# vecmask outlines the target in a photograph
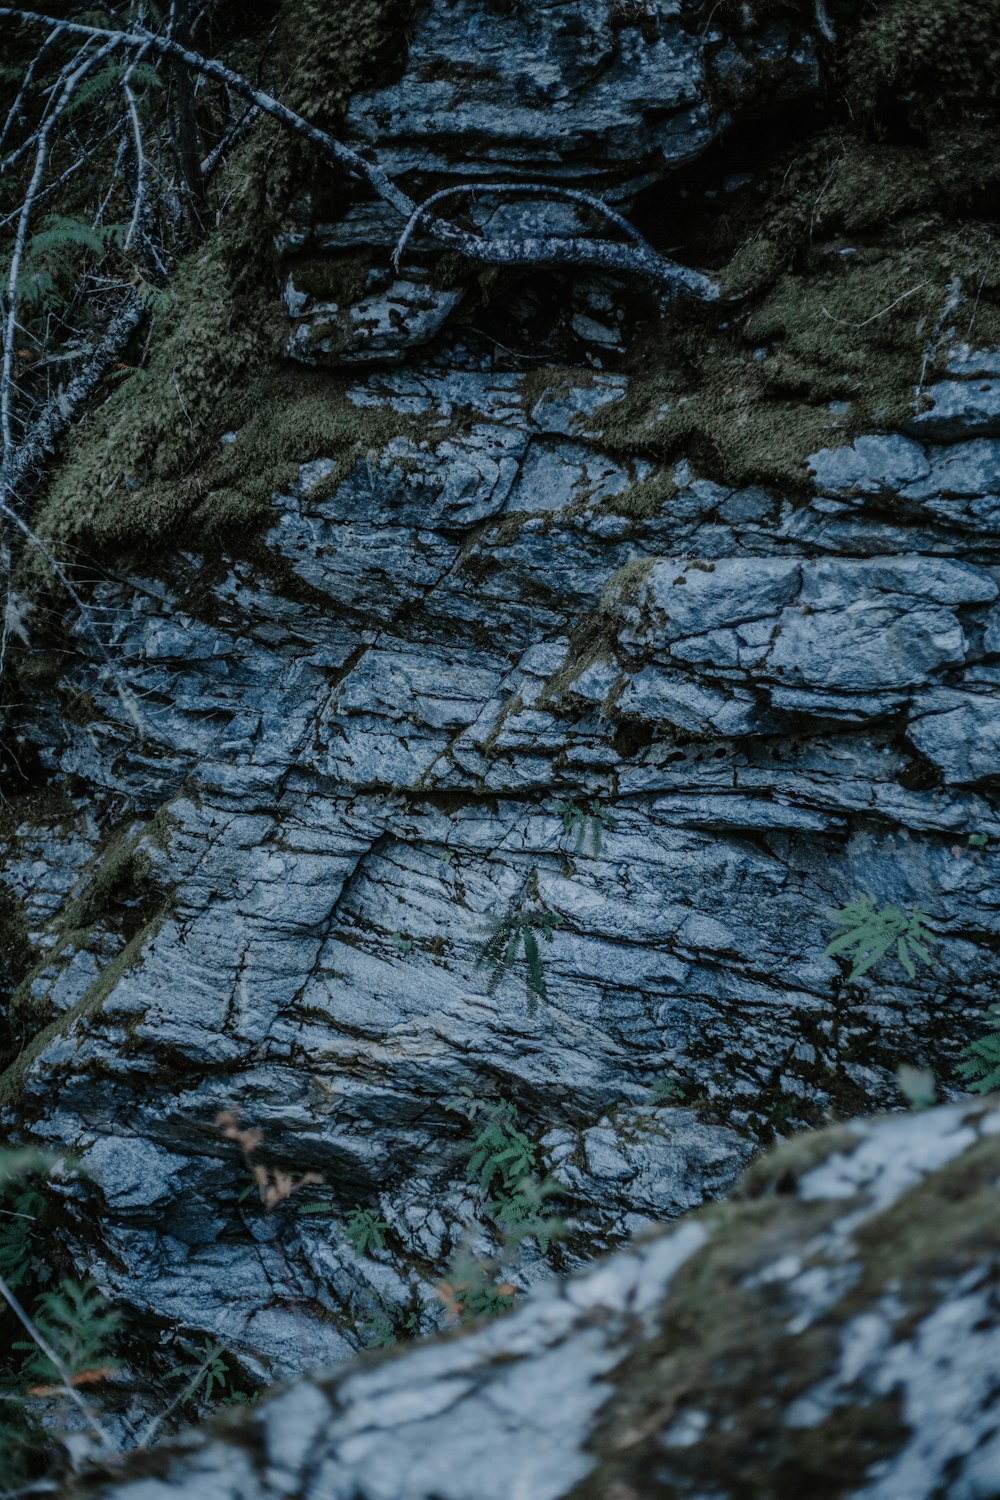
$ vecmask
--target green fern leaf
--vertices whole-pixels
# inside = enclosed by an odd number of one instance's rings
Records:
[[[546,990],[539,947],[533,932],[529,928],[525,928],[523,935],[525,957],[527,962],[529,975],[528,984],[530,989],[542,999],[546,999]]]
[[[989,1012],[989,1018],[995,1029],[967,1047],[963,1055],[964,1060],[959,1064],[959,1073],[966,1080],[971,1091],[977,1093],[988,1093],[1000,1088],[1000,1006],[992,1006]]]
[[[118,1316],[109,1306],[93,1281],[78,1283],[64,1278],[57,1288],[40,1296],[36,1303],[34,1317],[39,1330],[73,1376],[101,1367],[105,1368],[112,1364],[108,1352],[108,1343],[118,1327]],[[49,1382],[61,1380],[61,1375],[45,1354],[31,1346],[33,1351],[23,1368],[27,1376]]]

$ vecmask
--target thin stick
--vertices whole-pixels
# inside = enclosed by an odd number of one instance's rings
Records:
[[[828,319],[840,325],[856,329],[861,329],[878,320],[924,287],[929,284],[929,278],[905,292],[898,297],[889,305],[870,317],[860,322],[854,322],[842,319],[832,314],[824,307],[820,309]]]
[[[632,224],[601,200],[583,191],[539,183],[471,183],[448,187],[433,194],[415,209],[402,232],[391,257],[393,264],[398,271],[399,261],[419,223],[433,205],[452,197],[473,193],[531,195],[561,198],[579,202],[603,214],[636,243],[644,244],[643,238]]]
[[[219,1354],[225,1352],[223,1344],[216,1344],[206,1354],[204,1359],[189,1382],[173,1399],[163,1411],[151,1419],[137,1441],[136,1447],[141,1449],[150,1445],[162,1426],[173,1412],[190,1396],[197,1387],[209,1365]]]
[[[481,263],[524,267],[567,265],[636,274],[673,292],[682,290],[706,301],[719,297],[718,287],[706,277],[663,258],[642,238],[630,245],[578,237],[528,236],[518,239],[488,239],[464,230],[444,219],[429,218],[426,230],[440,243],[451,246]],[[369,160],[218,61],[195,53],[169,37],[157,35],[138,25],[131,30],[116,30],[64,21],[64,29],[72,34],[101,39],[109,46],[126,48],[148,46],[162,55],[177,59],[193,70],[224,83],[248,101],[320,147],[353,175],[361,178],[407,221],[418,206],[392,181],[377,161]],[[55,17],[0,5],[0,15],[54,27]]]
[[[18,222],[7,282],[7,312],[4,333],[3,361],[0,370],[0,431],[3,447],[2,477],[4,493],[9,493],[8,473],[13,460],[13,444],[10,397],[14,350],[17,328],[17,289],[32,210],[47,160],[49,137],[59,117],[68,105],[78,84],[92,67],[114,50],[114,43],[109,40],[98,51],[87,58],[68,76],[57,101],[38,135],[35,164]]]
[[[20,117],[25,97],[32,84],[35,72],[47,48],[56,41],[62,29],[58,24],[44,41],[26,69],[20,88],[9,111],[0,133],[0,147],[2,147],[15,120]]]

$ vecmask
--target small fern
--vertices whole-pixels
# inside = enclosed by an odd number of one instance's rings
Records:
[[[514,1190],[519,1183],[534,1172],[536,1165],[536,1149],[526,1134],[517,1128],[515,1110],[511,1104],[504,1102],[492,1107],[486,1123],[474,1140],[466,1171],[466,1178],[470,1181],[478,1178],[481,1192],[486,1196],[494,1187],[495,1180],[499,1178],[501,1191],[506,1194]]]
[[[190,1357],[187,1362],[179,1364],[166,1373],[166,1379],[186,1382],[190,1387],[185,1396],[185,1401],[196,1401],[201,1390],[201,1400],[206,1404],[210,1402],[214,1392],[221,1392],[228,1384],[229,1374],[225,1361],[225,1347],[206,1338],[201,1349],[194,1343],[181,1339],[178,1344]]]
[[[526,985],[530,1001],[537,997],[547,999],[547,993],[538,938],[551,942],[554,930],[565,922],[562,915],[551,911],[522,908],[508,911],[505,916],[493,920],[487,937],[480,947],[475,964],[476,969],[488,963],[491,969],[488,991],[491,995],[515,962],[522,947],[527,969]]]
[[[93,1281],[76,1282],[64,1277],[58,1287],[39,1296],[35,1304],[34,1319],[36,1326],[73,1378],[107,1372],[116,1366],[109,1354],[109,1344],[120,1321]],[[18,1342],[13,1347],[30,1352],[22,1367],[22,1374],[29,1379],[49,1383],[61,1381],[62,1376],[47,1356],[31,1342]]]
[[[670,1077],[666,1076],[654,1082],[649,1091],[648,1102],[655,1105],[670,1104],[678,1104],[684,1100],[684,1088]]]
[[[35,1187],[27,1186],[16,1192],[12,1187],[0,1193],[0,1274],[11,1288],[17,1289],[38,1267],[38,1259],[35,1254],[35,1230],[37,1221],[47,1208],[46,1199]]]
[[[543,1207],[547,1199],[563,1192],[562,1186],[555,1178],[547,1177],[541,1180],[530,1175],[519,1181],[514,1192],[498,1197],[491,1202],[490,1207],[497,1221],[503,1227],[505,1255],[518,1250],[525,1239],[534,1237],[542,1254],[547,1254],[552,1242],[566,1234],[566,1227],[562,1220],[546,1212]]]
[[[867,972],[895,946],[900,965],[911,979],[917,975],[917,964],[930,965],[935,961],[928,949],[939,941],[924,925],[927,916],[916,906],[909,917],[898,907],[890,904],[879,910],[869,896],[863,895],[831,914],[832,922],[841,929],[825,950],[825,956],[849,955],[853,963],[847,981],[852,982]]]
[[[391,1347],[399,1343],[401,1338],[416,1338],[420,1332],[420,1318],[418,1312],[412,1309],[403,1317],[394,1317],[381,1303],[361,1324],[362,1337],[366,1348],[373,1349]]]
[[[517,1289],[508,1282],[498,1280],[499,1267],[495,1261],[480,1258],[473,1253],[470,1243],[466,1242],[453,1255],[445,1280],[438,1285],[438,1293],[450,1315],[463,1323],[486,1317],[493,1318],[501,1315],[512,1308]]]
[[[126,78],[133,91],[137,93],[144,87],[156,89],[162,87],[162,81],[151,65],[109,61],[105,65],[79,86],[63,112],[66,118],[90,105],[103,101],[110,92],[117,89]]]
[[[602,851],[603,830],[617,830],[618,823],[611,813],[602,808],[596,798],[590,801],[588,809],[581,808],[571,799],[553,801],[553,812],[562,819],[564,833],[575,836],[575,848],[579,853],[583,848],[589,831],[594,855],[599,857]]]
[[[959,1065],[959,1072],[966,1081],[969,1089],[975,1093],[986,1093],[1000,1089],[1000,1005],[992,1005],[988,1013],[990,1022],[994,1029],[965,1048],[962,1061]]]
[[[372,1250],[380,1251],[385,1248],[385,1232],[390,1226],[380,1219],[372,1211],[356,1206],[347,1223],[345,1230],[345,1238],[360,1258],[370,1254]]]

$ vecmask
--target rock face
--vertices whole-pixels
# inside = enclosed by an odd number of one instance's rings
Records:
[[[876,1120],[798,1139],[754,1165],[735,1201],[700,1212],[573,1277],[535,1290],[518,1312],[492,1325],[351,1366],[329,1379],[305,1381],[275,1393],[260,1405],[129,1461],[124,1470],[69,1490],[74,1500],[161,1500],[191,1492],[237,1500],[507,1500],[511,1497],[719,1497],[817,1495],[856,1500],[927,1500],[944,1493],[968,1500],[993,1500],[1000,1471],[1000,1317],[996,1276],[1000,1255],[996,1184],[1000,1163],[1000,1114],[995,1101]]]
[[[753,1153],[778,1131],[895,1104],[898,1063],[933,1065],[945,1091],[993,993],[1000,614],[997,582],[1000,454],[986,407],[996,355],[960,345],[906,429],[843,440],[839,408],[798,492],[723,482],[685,458],[665,463],[645,439],[624,452],[620,430],[641,376],[609,367],[643,314],[628,288],[587,277],[566,285],[561,315],[583,355],[557,369],[561,334],[514,370],[501,345],[460,317],[461,297],[412,275],[386,288],[384,261],[398,227],[357,201],[332,225],[307,204],[284,228],[291,349],[299,363],[365,366],[309,372],[308,394],[272,412],[282,430],[322,419],[350,441],[310,441],[274,494],[257,548],[206,551],[193,542],[153,564],[102,567],[70,663],[26,683],[17,733],[46,798],[24,799],[1,831],[5,930],[14,933],[7,1012],[12,1044],[0,1096],[7,1128],[81,1159],[103,1196],[97,1209],[80,1199],[72,1231],[76,1257],[145,1329],[212,1337],[260,1381],[352,1355],[378,1317],[441,1321],[434,1287],[470,1228],[477,1248],[495,1246],[497,1225],[472,1170],[476,1129],[454,1100],[512,1106],[539,1169],[561,1183],[569,1239],[506,1270],[519,1287],[579,1264],[644,1228],[725,1194]],[[354,99],[344,129],[427,189],[481,172],[583,185],[628,203],[654,178],[725,136],[734,116],[810,92],[818,79],[818,36],[777,22],[731,36],[695,20],[696,6],[576,3],[474,7],[438,0],[420,10],[400,79]],[[910,976],[892,962],[850,985],[845,960],[825,957],[830,911],[859,896],[929,913],[941,966]],[[261,1153],[275,1170],[322,1175],[324,1184],[263,1214],[214,1118],[232,1108],[266,1131]],[[297,291],[305,253],[373,262],[349,296]],[[344,1239],[357,1204],[380,1216],[387,1243],[363,1258]],[[511,321],[526,339],[545,290],[529,280],[511,294]],[[215,435],[233,465],[250,442],[249,423]],[[482,948],[500,930],[508,960],[492,972]],[[524,935],[551,922],[535,968]]]
[[[456,194],[453,205],[489,236],[606,233],[600,214],[571,196],[583,190],[609,205],[628,208],[638,192],[705,151],[731,125],[734,106],[744,113],[815,94],[818,82],[816,35],[769,23],[734,39],[689,0],[558,0],[522,7],[494,1],[476,6],[436,0],[418,8],[408,34],[407,64],[398,81],[354,96],[344,122],[344,135],[357,149],[376,151],[385,168],[421,201],[430,191]],[[331,224],[308,193],[282,234],[288,250],[362,256],[364,286],[328,297],[311,293],[301,267],[292,265],[287,296],[295,318],[288,353],[305,364],[335,365],[398,359],[434,335],[462,298],[462,287],[436,285],[442,274],[418,229],[402,276],[390,274],[386,255],[402,233],[397,215],[378,200],[341,204]],[[522,182],[550,185],[554,193],[518,197],[509,190]]]

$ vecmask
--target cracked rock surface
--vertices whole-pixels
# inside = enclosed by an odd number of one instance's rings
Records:
[[[77,1500],[167,1500],[183,1491],[241,1500],[488,1500],[666,1496],[827,1495],[833,1500],[927,1500],[941,1494],[991,1500],[1000,1468],[1000,1316],[996,1280],[1000,1249],[995,1183],[1000,1166],[1000,1113],[990,1101],[872,1120],[802,1138],[758,1161],[731,1202],[700,1213],[571,1277],[536,1289],[517,1312],[497,1324],[352,1365],[327,1379],[311,1379],[275,1392],[252,1411],[222,1419],[66,1492]]]
[[[307,590],[293,598],[240,562],[208,574],[194,557],[166,577],[102,583],[93,596],[144,725],[85,660],[73,680],[99,707],[85,724],[39,704],[41,754],[56,783],[81,778],[104,819],[60,815],[13,834],[5,860],[10,893],[32,887],[31,920],[46,958],[30,982],[34,1013],[48,1020],[17,1064],[18,1107],[38,1140],[80,1154],[107,1198],[95,1270],[143,1315],[213,1334],[258,1372],[279,1374],[357,1347],[357,1322],[384,1296],[423,1305],[469,1218],[489,1229],[463,1167],[471,1136],[443,1104],[460,1089],[509,1102],[570,1197],[573,1235],[559,1253],[565,1265],[725,1190],[776,1119],[803,1124],[893,1101],[899,1060],[930,1063],[947,1076],[989,996],[991,977],[979,935],[998,931],[992,854],[967,847],[971,832],[995,839],[996,584],[983,531],[945,557],[931,518],[902,553],[864,505],[879,469],[869,446],[862,480],[844,464],[838,554],[803,548],[802,537],[830,520],[828,493],[802,506],[681,476],[675,504],[639,523],[615,509],[649,465],[609,459],[595,434],[623,383],[602,377],[532,401],[511,374],[425,371],[373,377],[346,389],[357,409],[422,419],[424,438],[395,437],[344,475],[316,460],[275,504],[267,545]],[[934,973],[845,988],[839,962],[823,957],[825,914],[861,892],[927,910],[946,940],[947,992]],[[327,1179],[333,1216],[262,1225],[240,1200],[239,1160],[211,1129],[216,1112],[235,1105],[266,1124],[269,1157]],[[522,908],[550,910],[565,920],[542,947],[547,999],[530,994],[520,956],[491,993],[477,958],[491,919]],[[393,1228],[381,1292],[338,1238],[354,1203],[372,1204]],[[553,798],[604,809],[614,824],[566,833]],[[677,1097],[653,1107],[648,1090],[666,1075]],[[26,880],[36,866],[63,870],[63,885]],[[95,893],[116,883],[112,923]],[[920,448],[928,473],[948,454]]]
[[[482,1253],[496,1248],[497,1225],[469,1163],[476,1131],[454,1099],[511,1106],[543,1172],[559,1182],[568,1238],[505,1269],[518,1289],[579,1266],[643,1229],[724,1196],[756,1150],[784,1132],[898,1104],[898,1064],[933,1067],[945,1095],[995,993],[1000,703],[1000,446],[988,412],[998,355],[956,340],[910,421],[846,440],[831,408],[828,445],[804,453],[801,487],[724,483],[704,464],[612,438],[642,376],[613,363],[639,321],[627,289],[589,277],[516,287],[511,325],[557,296],[578,342],[573,365],[542,340],[515,370],[500,343],[459,320],[461,299],[407,271],[405,297],[379,277],[397,226],[353,198],[333,226],[308,202],[287,224],[283,251],[371,258],[374,281],[311,306],[282,276],[297,379],[350,437],[290,461],[252,546],[183,545],[87,576],[91,625],[66,617],[64,642],[25,680],[15,728],[35,789],[0,826],[7,1071],[0,1082],[4,1128],[83,1161],[96,1201],[67,1196],[73,1256],[145,1330],[217,1340],[259,1382],[353,1355],[386,1311],[430,1331],[444,1316],[434,1288],[467,1238]],[[737,38],[662,0],[653,39],[639,49],[635,7],[556,0],[526,8],[435,3],[420,8],[399,78],[355,97],[344,128],[401,176],[435,188],[461,171],[539,172],[631,202],[658,175],[725,137],[735,115],[808,94],[817,84],[816,37],[775,21]],[[892,966],[851,984],[846,960],[825,957],[830,912],[861,895],[927,913],[939,960],[913,977]],[[233,1109],[266,1132],[261,1152],[275,1170],[324,1180],[265,1214],[215,1116]],[[538,981],[525,943],[493,974],[482,950],[496,926],[549,919]],[[385,1223],[385,1244],[362,1258],[344,1236],[359,1205]],[[237,460],[252,426],[229,427],[221,440]]]

